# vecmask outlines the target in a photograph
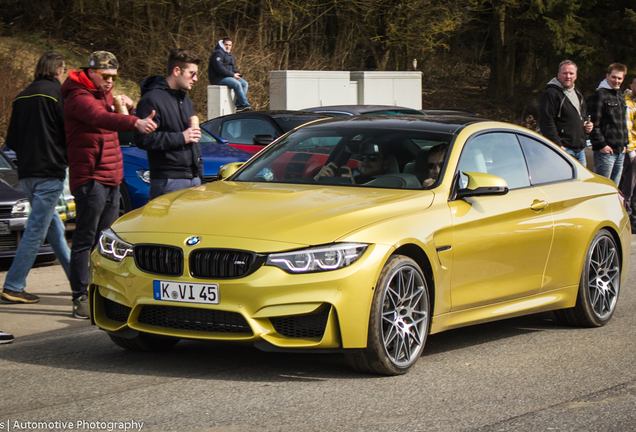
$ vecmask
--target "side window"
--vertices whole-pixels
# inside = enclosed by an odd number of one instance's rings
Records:
[[[478,172],[491,174],[502,178],[507,182],[509,189],[514,189],[531,186],[524,156],[515,134],[499,132],[480,135],[470,140],[463,149],[458,168],[460,173],[460,188],[467,186],[467,177],[460,172]]]
[[[221,129],[221,137],[226,138],[233,144],[253,144],[253,139],[255,135],[270,135],[276,138],[278,134],[273,126],[265,120],[245,118],[243,119],[231,120],[224,123]]]
[[[527,161],[531,180],[533,185],[557,182],[570,180],[574,178],[574,168],[566,159],[548,146],[534,139],[520,135],[519,138],[525,156]]]

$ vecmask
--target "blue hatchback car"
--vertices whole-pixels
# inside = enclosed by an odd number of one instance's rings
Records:
[[[123,214],[140,207],[148,203],[150,178],[147,152],[135,146],[133,132],[128,133],[119,133],[120,145],[123,157],[124,167],[124,181],[120,188],[121,199],[120,204],[120,213]],[[253,154],[234,148],[227,144],[227,140],[214,136],[202,128],[202,137],[200,141],[204,168],[204,182],[209,182],[217,180],[217,174],[221,166],[233,162],[243,162],[248,160]]]

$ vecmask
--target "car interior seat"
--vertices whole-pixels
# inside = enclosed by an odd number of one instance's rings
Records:
[[[396,174],[400,172],[399,167],[399,165],[397,159],[394,155],[389,155],[388,158],[388,167],[386,173],[387,174]]]
[[[422,148],[416,155],[415,159],[407,163],[404,168],[403,173],[410,174],[414,175],[422,182],[429,177],[428,162],[428,155],[430,148]]]

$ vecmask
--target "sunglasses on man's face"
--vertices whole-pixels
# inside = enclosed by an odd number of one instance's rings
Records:
[[[102,76],[105,81],[108,81],[108,79],[112,78],[113,81],[116,81],[118,79],[118,75],[116,74],[109,74],[101,72],[98,70],[94,70],[94,72],[95,72]]]
[[[440,171],[443,165],[443,162],[438,162],[440,163],[429,163],[428,166],[429,170],[431,170],[435,168],[436,167],[440,169]]]

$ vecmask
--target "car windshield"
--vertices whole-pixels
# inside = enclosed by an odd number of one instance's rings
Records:
[[[199,141],[199,143],[203,144],[204,143],[218,143],[218,142],[205,128],[201,128],[201,137]]]
[[[0,170],[12,170],[14,169],[10,162],[3,153],[0,156]]]
[[[447,149],[454,135],[450,134],[416,131],[403,131],[355,128],[340,128],[326,127],[305,127],[287,136],[252,160],[230,180],[235,181],[324,184],[345,186],[419,189],[436,184],[441,170],[445,164]]]

